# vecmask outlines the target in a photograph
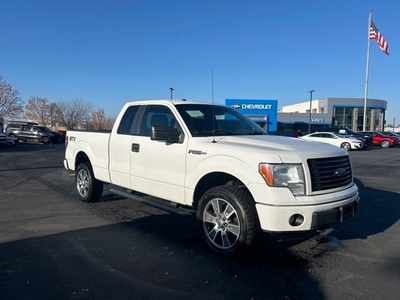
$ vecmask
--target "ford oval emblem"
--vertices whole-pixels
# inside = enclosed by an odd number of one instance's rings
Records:
[[[346,170],[343,168],[338,168],[335,173],[335,175],[340,176],[338,177],[342,177],[346,174]]]

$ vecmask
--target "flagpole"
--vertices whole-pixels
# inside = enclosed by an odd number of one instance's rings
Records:
[[[367,113],[366,115],[367,107],[368,88],[369,72],[369,67],[370,47],[370,29],[372,17],[372,10],[371,8],[369,13],[368,28],[368,40],[367,53],[366,72],[365,88],[364,99],[364,103],[363,122],[363,131],[366,131],[366,119]]]

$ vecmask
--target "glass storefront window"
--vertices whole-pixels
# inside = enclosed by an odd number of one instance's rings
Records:
[[[345,127],[347,127],[352,128],[353,124],[353,118],[354,110],[353,108],[345,107],[335,107],[335,113],[334,118],[335,122],[334,126]]]

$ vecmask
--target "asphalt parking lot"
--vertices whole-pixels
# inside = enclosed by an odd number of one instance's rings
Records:
[[[0,148],[0,299],[241,299],[256,300],[267,299],[397,299],[400,292],[400,182],[400,148],[376,149],[350,152],[356,182],[360,188],[361,202],[357,216],[348,222],[338,225],[316,237],[289,248],[273,248],[263,244],[248,256],[236,259],[226,259],[213,255],[200,238],[194,216],[177,216],[110,194],[107,187],[101,202],[92,204],[81,203],[77,197],[72,179],[62,165],[64,145],[19,144],[14,147]]]

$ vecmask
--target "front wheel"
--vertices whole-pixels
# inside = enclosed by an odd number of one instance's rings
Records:
[[[47,137],[43,137],[42,139],[42,143],[46,145],[48,145],[50,143],[50,139]]]
[[[95,178],[93,172],[91,165],[87,162],[78,165],[76,172],[76,187],[79,195],[79,199],[84,202],[98,202],[102,194],[103,190],[103,183]]]
[[[384,148],[389,148],[390,146],[390,142],[388,140],[384,140],[381,142],[381,146]]]
[[[197,212],[197,218],[200,231],[209,247],[218,254],[229,255],[235,255],[252,245],[255,240],[257,231],[259,227],[257,215],[253,199],[249,194],[239,188],[232,186],[218,186],[211,189],[204,194],[200,200]]]
[[[347,142],[345,142],[341,144],[341,148],[346,149],[344,150],[349,151],[351,149],[351,145]]]

